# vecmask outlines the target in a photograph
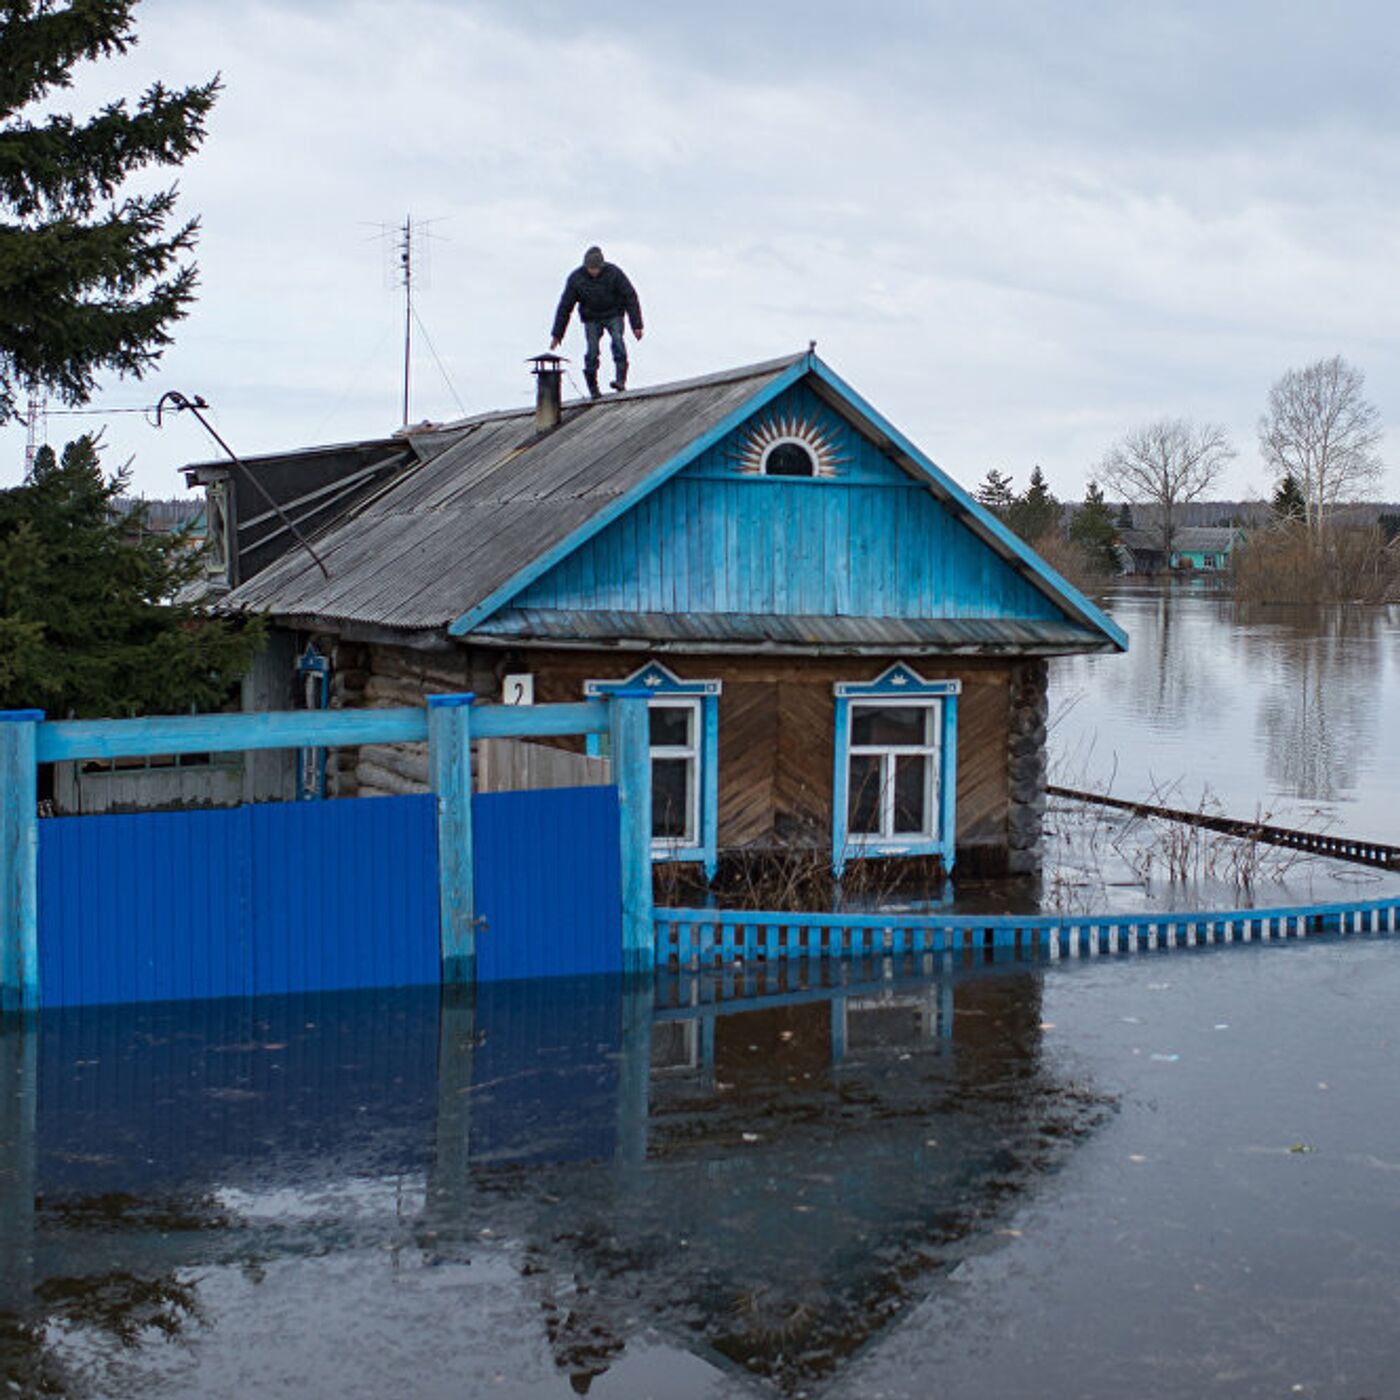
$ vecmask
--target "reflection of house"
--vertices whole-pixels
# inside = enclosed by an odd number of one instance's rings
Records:
[[[1124,649],[1125,635],[810,353],[595,402],[558,405],[559,371],[542,364],[537,408],[494,413],[336,452],[346,465],[349,495],[335,496],[337,481],[285,483],[317,454],[293,453],[248,463],[276,495],[320,510],[315,546],[327,574],[257,504],[261,554],[248,550],[247,490],[221,499],[228,568],[218,609],[268,611],[286,643],[279,666],[313,640],[332,667],[335,705],[416,704],[427,691],[472,691],[483,699],[577,700],[630,680],[651,688],[655,858],[696,863],[711,873],[725,851],[802,848],[840,866],[849,858],[918,857],[950,867],[955,853],[992,871],[1035,867],[1043,802],[1046,657]],[[352,755],[331,773],[335,794],[420,789],[426,775],[421,753],[375,750]],[[217,485],[206,466],[191,477]]]
[[[970,969],[939,981],[884,981],[759,1001],[687,1006],[694,983],[656,1012],[652,985],[600,978],[483,984],[473,1000],[440,1002],[437,989],[82,1009],[0,1026],[0,1128],[8,1152],[0,1179],[0,1304],[43,1322],[29,1333],[33,1359],[82,1347],[103,1394],[101,1358],[120,1355],[125,1394],[169,1364],[163,1350],[187,1323],[248,1319],[272,1373],[305,1375],[307,1394],[346,1393],[343,1350],[312,1349],[284,1311],[309,1294],[316,1316],[345,1315],[382,1288],[431,1333],[457,1334],[478,1367],[517,1362],[522,1389],[557,1366],[578,1392],[634,1354],[691,1352],[742,1382],[764,1377],[791,1394],[828,1380],[964,1259],[993,1243],[1006,1214],[1102,1115],[1103,1104],[1041,1051],[1039,974]],[[457,1359],[437,1344],[419,1357],[428,1390]],[[292,1287],[230,1289],[242,1270],[275,1272]],[[397,1320],[392,1301],[365,1347],[380,1347]],[[398,1285],[442,1270],[436,1287]],[[108,1327],[124,1344],[98,1346]]]
[[[1232,551],[1244,537],[1244,532],[1237,527],[1180,527],[1174,531],[1170,553],[1164,549],[1160,529],[1120,529],[1120,557],[1125,573],[1152,574],[1173,571],[1223,572],[1228,569]]]

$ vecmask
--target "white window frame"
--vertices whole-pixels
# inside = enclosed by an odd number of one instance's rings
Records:
[[[957,679],[927,680],[903,662],[897,662],[871,682],[839,682],[835,684],[835,732],[832,801],[832,870],[839,879],[848,859],[938,855],[946,875],[952,872],[956,854],[956,809],[958,701],[962,683]],[[933,716],[933,740],[917,745],[852,745],[852,710],[867,707],[927,708]],[[902,753],[930,754],[934,759],[925,772],[932,789],[926,804],[928,827],[923,833],[893,833],[893,760]],[[850,768],[853,753],[890,755],[882,759],[881,834],[850,832]]]
[[[686,800],[685,835],[678,837],[652,837],[653,855],[678,855],[682,852],[699,852],[702,848],[700,788],[702,737],[702,708],[700,696],[658,695],[650,698],[648,704],[649,712],[667,709],[684,711],[690,715],[689,726],[690,742],[686,745],[649,745],[649,757],[653,773],[653,795],[655,791],[655,765],[658,760],[684,760],[686,764]]]
[[[939,776],[941,756],[942,698],[900,697],[891,696],[850,701],[851,734],[860,712],[894,709],[918,709],[924,711],[925,741],[918,745],[887,744],[862,745],[850,740],[846,747],[846,769],[848,777],[848,803],[851,765],[853,758],[877,756],[880,760],[879,831],[872,834],[851,830],[849,810],[847,817],[847,840],[854,849],[871,845],[922,844],[939,838]],[[896,831],[894,826],[895,810],[895,771],[897,758],[921,755],[924,760],[924,827],[917,831]]]

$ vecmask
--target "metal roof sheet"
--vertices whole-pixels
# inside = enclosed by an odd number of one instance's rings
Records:
[[[596,401],[566,403],[559,427],[545,434],[536,431],[533,408],[484,415],[435,430],[424,443],[423,460],[316,538],[316,547],[331,575],[326,579],[303,551],[289,553],[214,605],[219,612],[260,611],[413,630],[442,628],[511,581],[520,569],[567,539],[575,530],[638,486],[805,357],[798,355],[729,372]]]

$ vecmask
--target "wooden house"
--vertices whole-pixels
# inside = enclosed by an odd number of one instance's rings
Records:
[[[1237,527],[1186,526],[1174,530],[1170,550],[1165,549],[1160,528],[1128,528],[1120,531],[1120,553],[1126,573],[1151,575],[1167,572],[1196,572],[1222,574],[1229,570],[1231,552],[1244,537],[1244,531]]]
[[[801,850],[840,870],[851,861],[905,857],[992,874],[1036,869],[1044,802],[1047,659],[1061,654],[1124,651],[1127,637],[812,353],[593,401],[561,403],[558,362],[541,357],[536,407],[490,413],[332,452],[361,472],[339,512],[320,509],[337,484],[290,484],[306,453],[252,459],[247,466],[277,499],[319,510],[311,557],[255,503],[263,532],[255,568],[229,491],[221,503],[228,577],[215,578],[217,610],[268,612],[280,638],[263,664],[278,671],[257,693],[292,696],[297,657],[324,661],[329,704],[352,706],[416,703],[426,693],[466,689],[487,700],[565,702],[637,682],[652,690],[654,858],[714,868],[729,853]],[[413,790],[427,780],[421,754],[365,748],[339,757],[327,776],[331,794]],[[227,479],[226,465],[189,468],[192,483]]]

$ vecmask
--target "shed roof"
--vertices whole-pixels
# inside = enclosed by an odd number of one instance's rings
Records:
[[[665,481],[782,391],[801,380],[931,491],[942,504],[1067,615],[1054,650],[1124,650],[1126,635],[903,437],[810,352],[598,400],[565,403],[559,427],[539,433],[532,407],[478,415],[413,438],[419,460],[320,533],[315,546],[330,572],[327,580],[303,551],[290,552],[215,604],[219,611],[266,611],[305,626],[356,624],[400,631],[486,637],[489,620],[530,582]],[[837,619],[831,626],[843,634],[808,646],[852,645],[855,619]],[[655,624],[675,642],[676,618]],[[628,623],[645,626],[656,615],[636,616]]]

